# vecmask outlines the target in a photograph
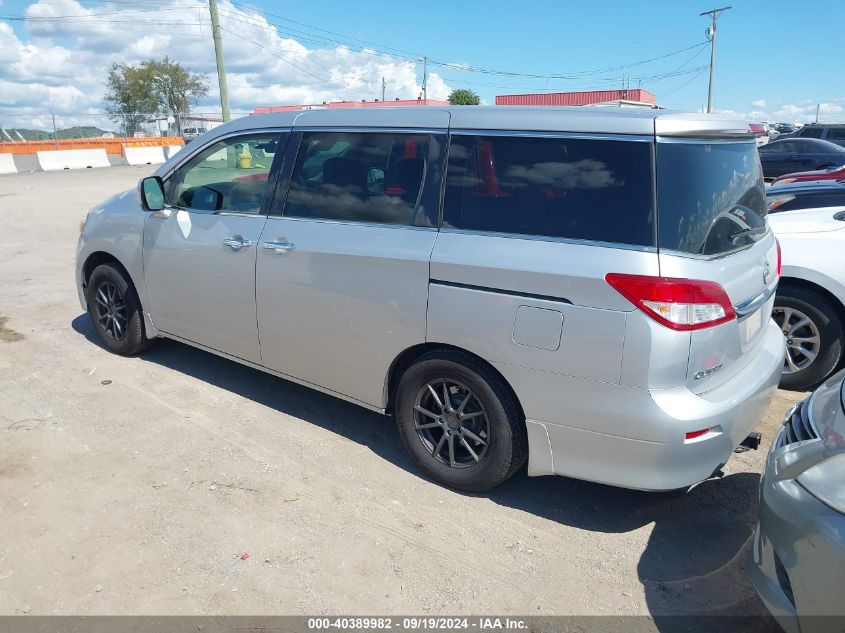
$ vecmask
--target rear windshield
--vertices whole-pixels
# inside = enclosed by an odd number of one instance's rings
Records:
[[[764,181],[758,154],[754,143],[675,143],[659,142],[656,149],[658,208],[658,244],[660,248],[687,253],[710,255],[724,254],[747,246],[762,238],[766,231],[765,217],[767,210]]]

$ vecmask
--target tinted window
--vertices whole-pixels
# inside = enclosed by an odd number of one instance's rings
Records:
[[[764,145],[759,148],[759,152],[765,154],[784,154],[796,151],[795,143],[785,141],[783,142],[775,142]]]
[[[845,139],[845,127],[838,127],[834,128],[829,128],[827,138],[829,140],[838,140]]]
[[[231,138],[212,144],[175,171],[166,184],[166,198],[169,205],[201,213],[225,212],[251,214],[260,213],[266,192],[268,175],[279,141],[279,134],[258,134]]]
[[[819,127],[804,127],[799,131],[798,135],[802,137],[813,138],[822,138],[823,128]]]
[[[765,234],[766,199],[762,171],[754,144],[744,143],[657,143],[657,172],[659,229],[659,247],[677,251],[708,255],[725,253],[752,243]]]
[[[807,209],[841,206],[845,203],[845,190],[841,194],[837,195],[836,193],[824,194],[791,195],[789,194],[770,196],[768,199],[770,213]]]
[[[439,168],[443,142],[435,136],[422,134],[391,133],[307,132],[303,134],[293,172],[284,211],[285,216],[406,225],[436,226],[439,194]]]
[[[652,198],[651,144],[642,142],[625,141],[493,136],[453,136],[450,146],[444,205],[444,227],[473,230],[654,246]]]

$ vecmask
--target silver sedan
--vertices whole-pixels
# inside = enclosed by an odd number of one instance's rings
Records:
[[[752,580],[763,601],[786,631],[845,631],[845,514],[845,371],[840,371],[808,398],[791,408],[768,456],[760,490],[760,517],[753,550]]]

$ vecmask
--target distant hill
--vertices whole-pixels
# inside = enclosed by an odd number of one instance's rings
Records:
[[[101,137],[110,131],[91,126],[76,126],[74,127],[57,130],[58,139],[89,138]],[[52,131],[14,128],[27,140],[48,140],[53,138]],[[16,135],[6,128],[7,133],[15,140],[18,140]]]

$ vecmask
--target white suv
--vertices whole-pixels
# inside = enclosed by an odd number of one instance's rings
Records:
[[[769,222],[780,242],[782,250],[782,276],[777,293],[773,316],[786,337],[787,349],[781,386],[790,389],[805,390],[812,389],[826,379],[842,363],[845,332],[845,266],[842,261],[845,248],[845,208],[836,207],[792,211],[769,214]]]

